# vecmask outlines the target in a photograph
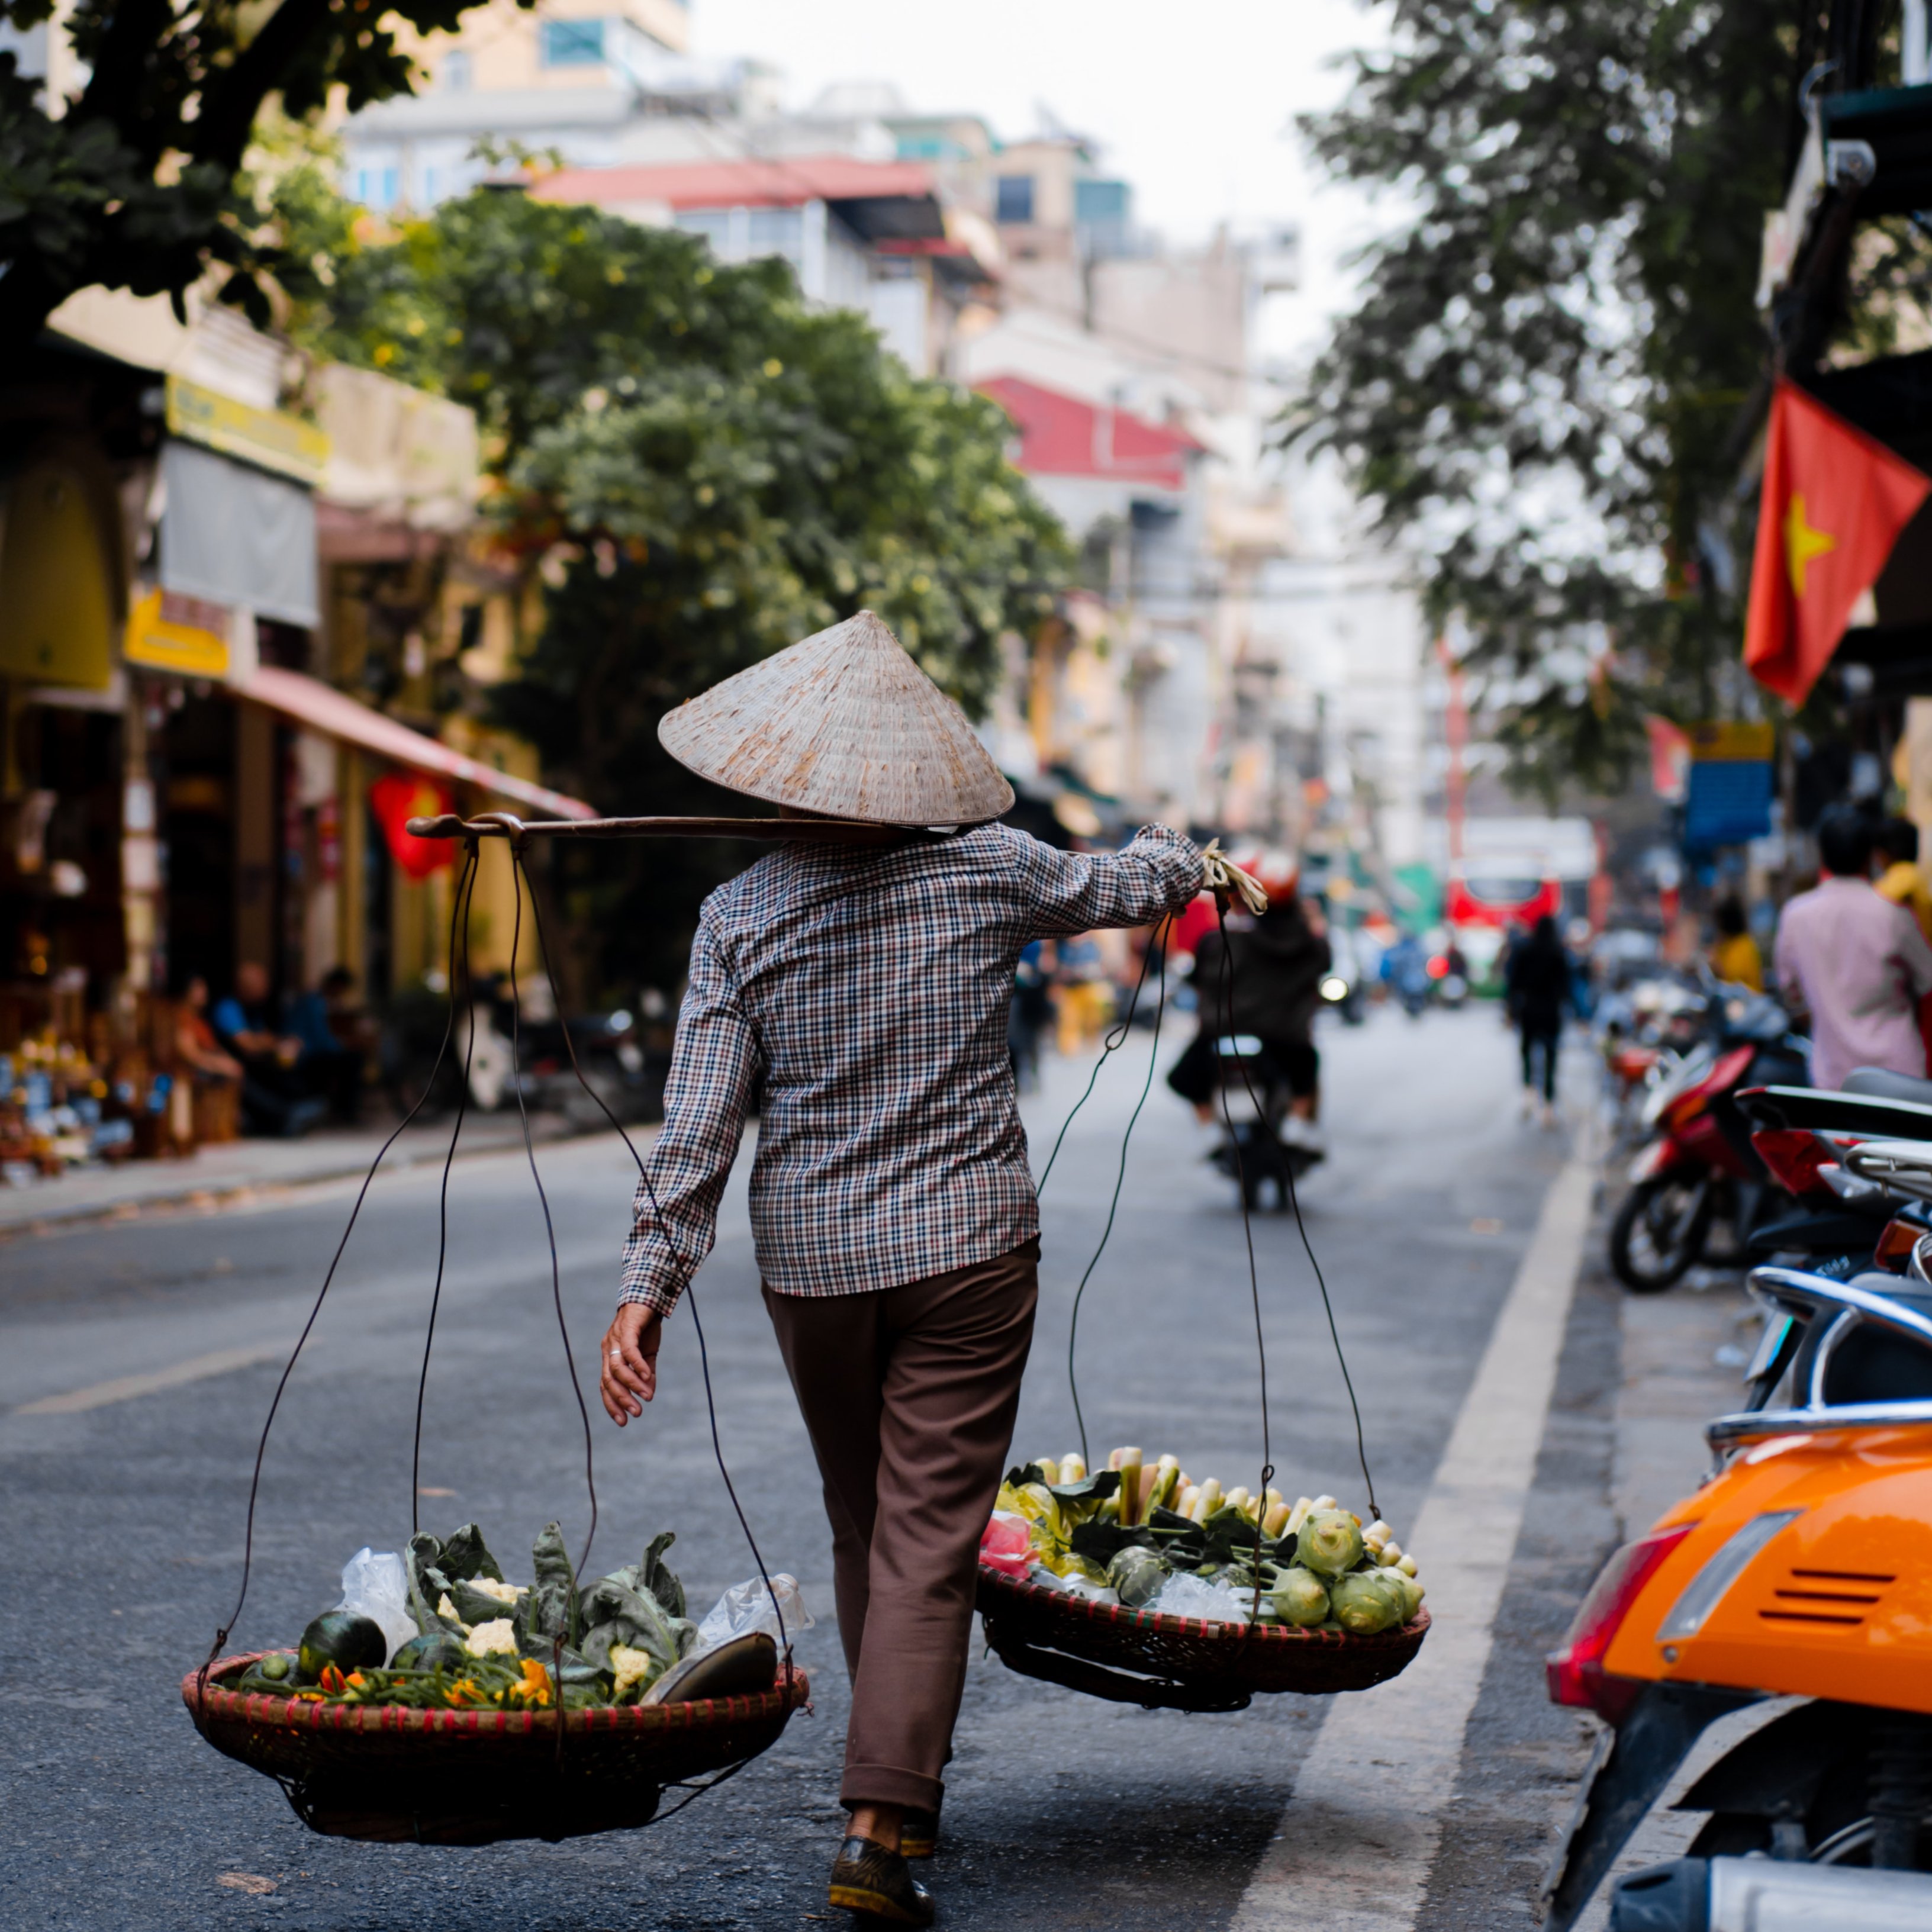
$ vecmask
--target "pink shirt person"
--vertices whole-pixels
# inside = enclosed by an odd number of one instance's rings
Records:
[[[1796,994],[1811,1017],[1810,1080],[1816,1088],[1838,1089],[1855,1069],[1869,1065],[1922,1078],[1928,1069],[1917,1016],[1917,999],[1932,988],[1932,951],[1909,910],[1885,898],[1862,876],[1827,874],[1815,888],[1789,901],[1780,919],[1775,946],[1776,972],[1788,1004]]]

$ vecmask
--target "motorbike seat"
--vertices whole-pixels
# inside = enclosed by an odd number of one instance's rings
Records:
[[[1857,1068],[1844,1079],[1843,1090],[1876,1098],[1908,1102],[1922,1105],[1932,1104],[1932,1079],[1918,1078],[1875,1066]]]

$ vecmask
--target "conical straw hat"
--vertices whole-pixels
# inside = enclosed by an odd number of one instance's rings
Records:
[[[839,818],[908,826],[947,826],[989,821],[1011,807],[1015,795],[958,706],[932,682],[874,613],[863,610],[849,620],[801,640],[681,705],[660,721],[659,740],[675,758],[706,778],[754,798]]]

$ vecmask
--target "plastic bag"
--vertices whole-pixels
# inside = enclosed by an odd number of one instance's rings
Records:
[[[1144,1608],[1161,1614],[1209,1622],[1246,1624],[1250,1621],[1251,1597],[1244,1598],[1218,1581],[1207,1581],[1184,1571],[1170,1576]]]
[[[368,1616],[383,1630],[388,1647],[385,1660],[418,1633],[409,1609],[407,1576],[402,1557],[394,1552],[376,1552],[366,1546],[346,1564],[340,1574],[344,1597],[336,1608]]]
[[[1030,1526],[1024,1518],[1010,1511],[994,1511],[981,1538],[980,1562],[986,1566],[1015,1579],[1024,1579],[1033,1566]]]
[[[1025,1580],[1041,1588],[1088,1599],[1118,1604],[1118,1592],[1111,1586],[1094,1583],[1084,1578],[1072,1576],[1061,1576],[1040,1563],[1033,1564]]]
[[[806,1605],[796,1579],[780,1572],[771,1579],[777,1604],[760,1577],[754,1577],[728,1588],[703,1619],[687,1657],[699,1654],[750,1631],[763,1630],[783,1644],[815,1623]],[[779,1612],[783,1612],[783,1634],[781,1636]]]

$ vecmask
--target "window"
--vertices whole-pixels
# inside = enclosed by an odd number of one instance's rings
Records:
[[[1034,179],[1030,176],[1007,176],[996,178],[995,220],[1002,224],[1030,225],[1034,220]]]
[[[547,67],[599,64],[605,58],[605,22],[601,20],[544,20],[541,25],[541,58],[542,64]]]
[[[451,92],[465,92],[471,88],[472,79],[471,56],[468,50],[459,47],[449,52],[442,62],[440,76],[443,89]]]
[[[350,197],[376,211],[386,210],[394,206],[400,198],[400,170],[394,165],[357,167],[351,171],[349,185]]]
[[[753,208],[749,213],[748,236],[750,256],[754,259],[771,255],[782,255],[796,261],[802,252],[802,219],[801,211],[795,208]]]
[[[1076,220],[1079,224],[1125,224],[1130,214],[1130,188],[1125,182],[1115,180],[1084,179],[1075,182]]]
[[[682,231],[704,237],[710,244],[713,254],[722,260],[727,258],[730,224],[730,211],[722,208],[697,208],[678,211],[675,224]]]

